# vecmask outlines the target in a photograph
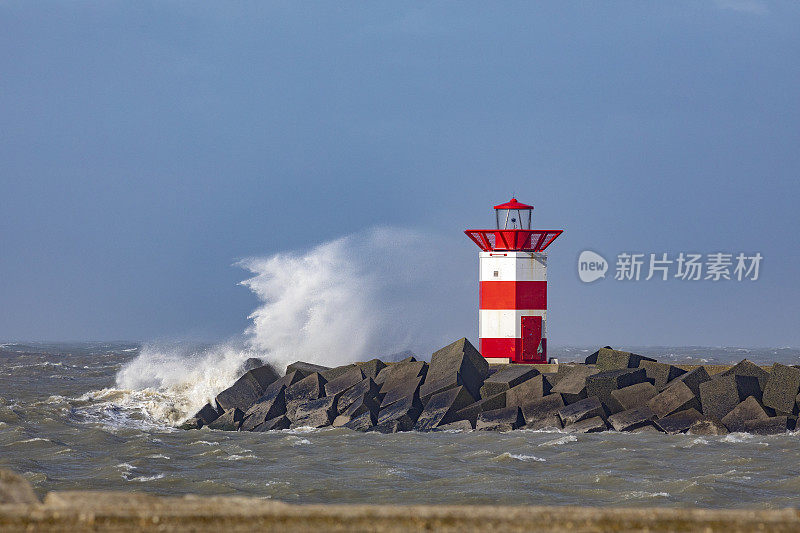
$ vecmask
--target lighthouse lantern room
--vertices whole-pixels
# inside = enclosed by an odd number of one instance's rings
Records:
[[[547,311],[546,250],[564,230],[534,230],[531,225],[533,206],[523,204],[513,197],[509,202],[494,206],[496,217],[496,229],[465,230],[465,234],[479,246],[479,277],[480,285],[479,332],[480,352],[489,362],[504,363],[547,363],[547,338],[546,331]]]

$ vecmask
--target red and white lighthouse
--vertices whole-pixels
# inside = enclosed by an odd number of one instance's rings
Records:
[[[491,362],[504,363],[547,363],[546,327],[547,313],[546,249],[564,230],[535,230],[531,228],[532,206],[518,202],[514,197],[510,202],[494,206],[496,214],[496,229],[465,230],[465,234],[480,247],[479,260],[480,299],[479,312],[479,348],[482,355]]]

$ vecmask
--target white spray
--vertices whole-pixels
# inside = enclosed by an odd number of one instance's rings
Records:
[[[117,392],[128,391],[126,399],[139,398],[134,403],[157,421],[175,423],[189,416],[236,379],[245,360],[257,356],[283,372],[289,363],[300,360],[331,366],[393,354],[408,350],[427,358],[434,349],[464,335],[470,336],[474,328],[476,289],[472,249],[452,237],[447,239],[409,230],[390,228],[377,228],[321,244],[305,252],[280,253],[266,258],[250,258],[237,263],[254,275],[242,282],[263,302],[250,316],[252,323],[240,341],[201,349],[187,345],[170,346],[144,345],[138,357],[124,366],[117,375]],[[141,403],[142,395],[150,399]]]

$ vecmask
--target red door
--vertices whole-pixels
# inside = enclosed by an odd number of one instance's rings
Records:
[[[521,321],[522,347],[522,360],[525,362],[542,362],[544,355],[541,350],[542,332],[542,316],[522,316]]]

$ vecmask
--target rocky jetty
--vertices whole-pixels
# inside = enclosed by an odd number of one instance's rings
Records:
[[[553,428],[576,434],[609,430],[717,435],[737,431],[765,434],[780,433],[795,429],[800,398],[800,368],[775,363],[769,371],[746,360],[720,372],[710,374],[704,366],[685,369],[636,354],[605,347],[586,358],[586,362],[556,365],[490,365],[467,339],[463,338],[433,353],[430,363],[409,358],[393,364],[375,360],[332,368],[301,362],[292,363],[283,377],[268,365],[252,366],[232,385],[182,425],[183,429],[209,428],[232,431],[266,431],[300,427],[343,427],[359,431],[439,431],[448,429],[498,431]]]

